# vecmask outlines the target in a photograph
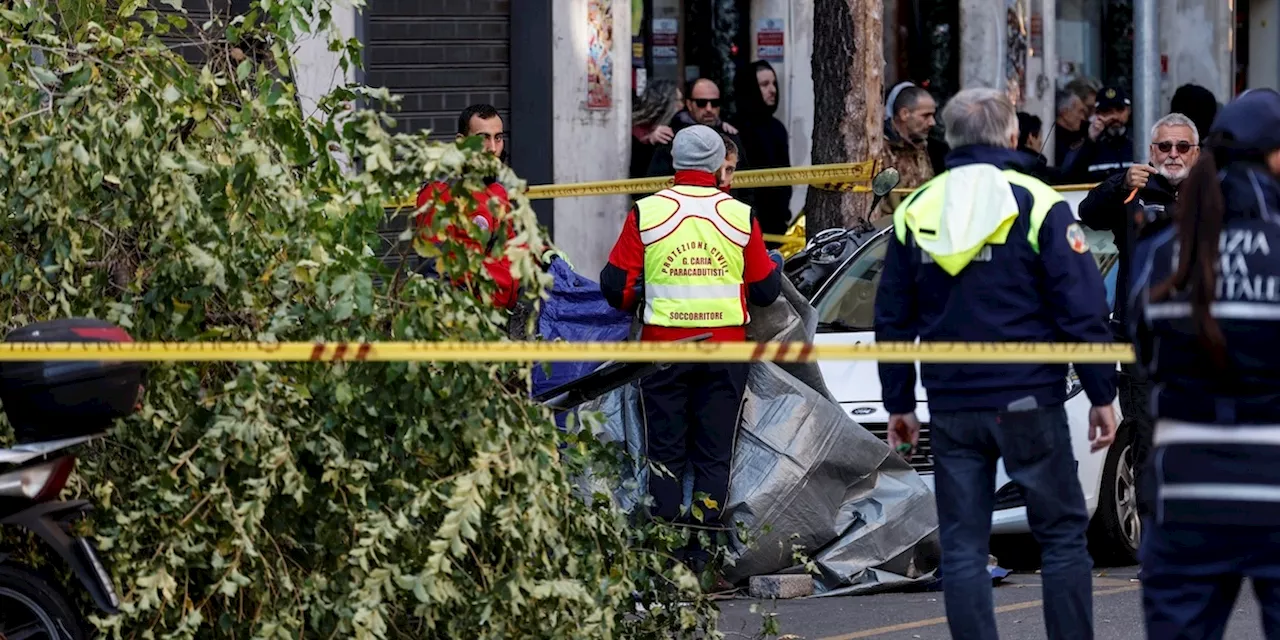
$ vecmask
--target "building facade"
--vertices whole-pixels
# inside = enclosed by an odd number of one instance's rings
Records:
[[[344,79],[385,86],[404,97],[398,125],[404,131],[428,130],[442,140],[454,136],[457,113],[472,102],[495,104],[506,121],[511,165],[530,185],[619,179],[628,175],[632,100],[652,78],[666,78],[682,83],[700,76],[715,78],[729,99],[735,66],[758,59],[768,59],[778,72],[780,88],[779,118],[789,130],[793,164],[810,164],[814,89],[811,75],[813,0],[377,0],[362,13],[352,11],[334,17],[344,31],[365,44],[365,67]],[[968,85],[1005,88],[1024,109],[1052,124],[1054,89],[1081,75],[1132,89],[1132,0],[884,0],[885,89],[907,79],[929,87],[941,101]],[[1246,88],[1280,84],[1280,0],[1156,0],[1160,32],[1162,113],[1177,86],[1192,82],[1208,87],[1223,103]],[[534,202],[540,219],[583,274],[592,275],[603,265],[630,201],[625,195]],[[299,75],[303,97],[319,95],[343,79],[322,42],[303,42]],[[806,193],[798,187],[792,205],[798,212]]]

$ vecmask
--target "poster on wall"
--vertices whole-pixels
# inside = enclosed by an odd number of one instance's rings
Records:
[[[588,51],[587,70],[588,82],[587,109],[612,109],[612,87],[613,81],[612,54],[612,27],[611,0],[588,0]]]
[[[678,58],[678,30],[679,24],[676,19],[664,18],[655,18],[652,22],[652,55],[656,62],[671,64],[675,63]]]
[[[757,20],[756,45],[756,58],[773,63],[780,63],[784,60],[785,40],[785,21],[780,18],[769,18]]]
[[[1016,107],[1023,105],[1026,82],[1026,69],[1029,39],[1026,26],[1027,8],[1024,0],[1006,0],[1007,28],[1005,71],[1006,87],[1010,99]]]

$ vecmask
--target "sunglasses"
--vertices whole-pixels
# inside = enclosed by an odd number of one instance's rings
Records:
[[[1191,149],[1200,146],[1184,141],[1182,141],[1175,143],[1167,141],[1152,144],[1156,148],[1162,153],[1169,153],[1172,149],[1176,148],[1180,154],[1187,154]]]
[[[713,99],[695,99],[690,100],[701,109],[710,106],[719,108],[723,102],[719,98]]]

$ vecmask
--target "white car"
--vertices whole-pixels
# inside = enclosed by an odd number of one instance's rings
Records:
[[[843,236],[823,252],[819,237],[810,245],[809,262],[827,262],[826,268],[810,268],[804,278],[788,264],[789,275],[818,311],[819,323],[816,344],[851,344],[875,342],[873,326],[875,297],[886,247],[893,234],[890,229],[840,232],[828,237]],[[1141,532],[1137,511],[1131,438],[1132,430],[1122,420],[1115,444],[1102,452],[1090,453],[1087,418],[1090,404],[1073,372],[1062,382],[1070,388],[1066,405],[1079,478],[1091,516],[1090,545],[1094,554],[1117,562],[1134,561]],[[868,361],[823,361],[818,363],[828,388],[851,417],[872,432],[885,438],[888,415],[882,403],[877,363]],[[1001,462],[997,468],[997,489],[993,527],[994,534],[1026,533],[1030,531],[1023,495],[1019,487],[1008,478]],[[1110,233],[1090,232],[1090,244],[1106,282],[1109,302],[1113,299],[1117,274],[1117,252]],[[931,487],[933,480],[933,463],[930,455],[927,399],[924,388],[917,382],[917,414],[923,426],[918,454],[912,463]],[[1085,194],[1069,192],[1068,199],[1074,209]],[[1119,401],[1114,404],[1119,415]]]

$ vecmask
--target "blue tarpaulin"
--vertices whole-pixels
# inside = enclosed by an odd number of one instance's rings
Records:
[[[539,338],[546,341],[563,340],[569,342],[586,342],[591,341],[608,342],[628,340],[632,324],[632,315],[616,310],[608,304],[596,282],[579,274],[563,259],[554,259],[548,269],[554,280],[548,299],[544,300],[538,321]],[[549,376],[541,362],[533,370],[533,391],[534,395],[571,382],[590,373],[604,363],[598,362],[551,363]],[[563,428],[566,415],[557,415],[557,424]]]

